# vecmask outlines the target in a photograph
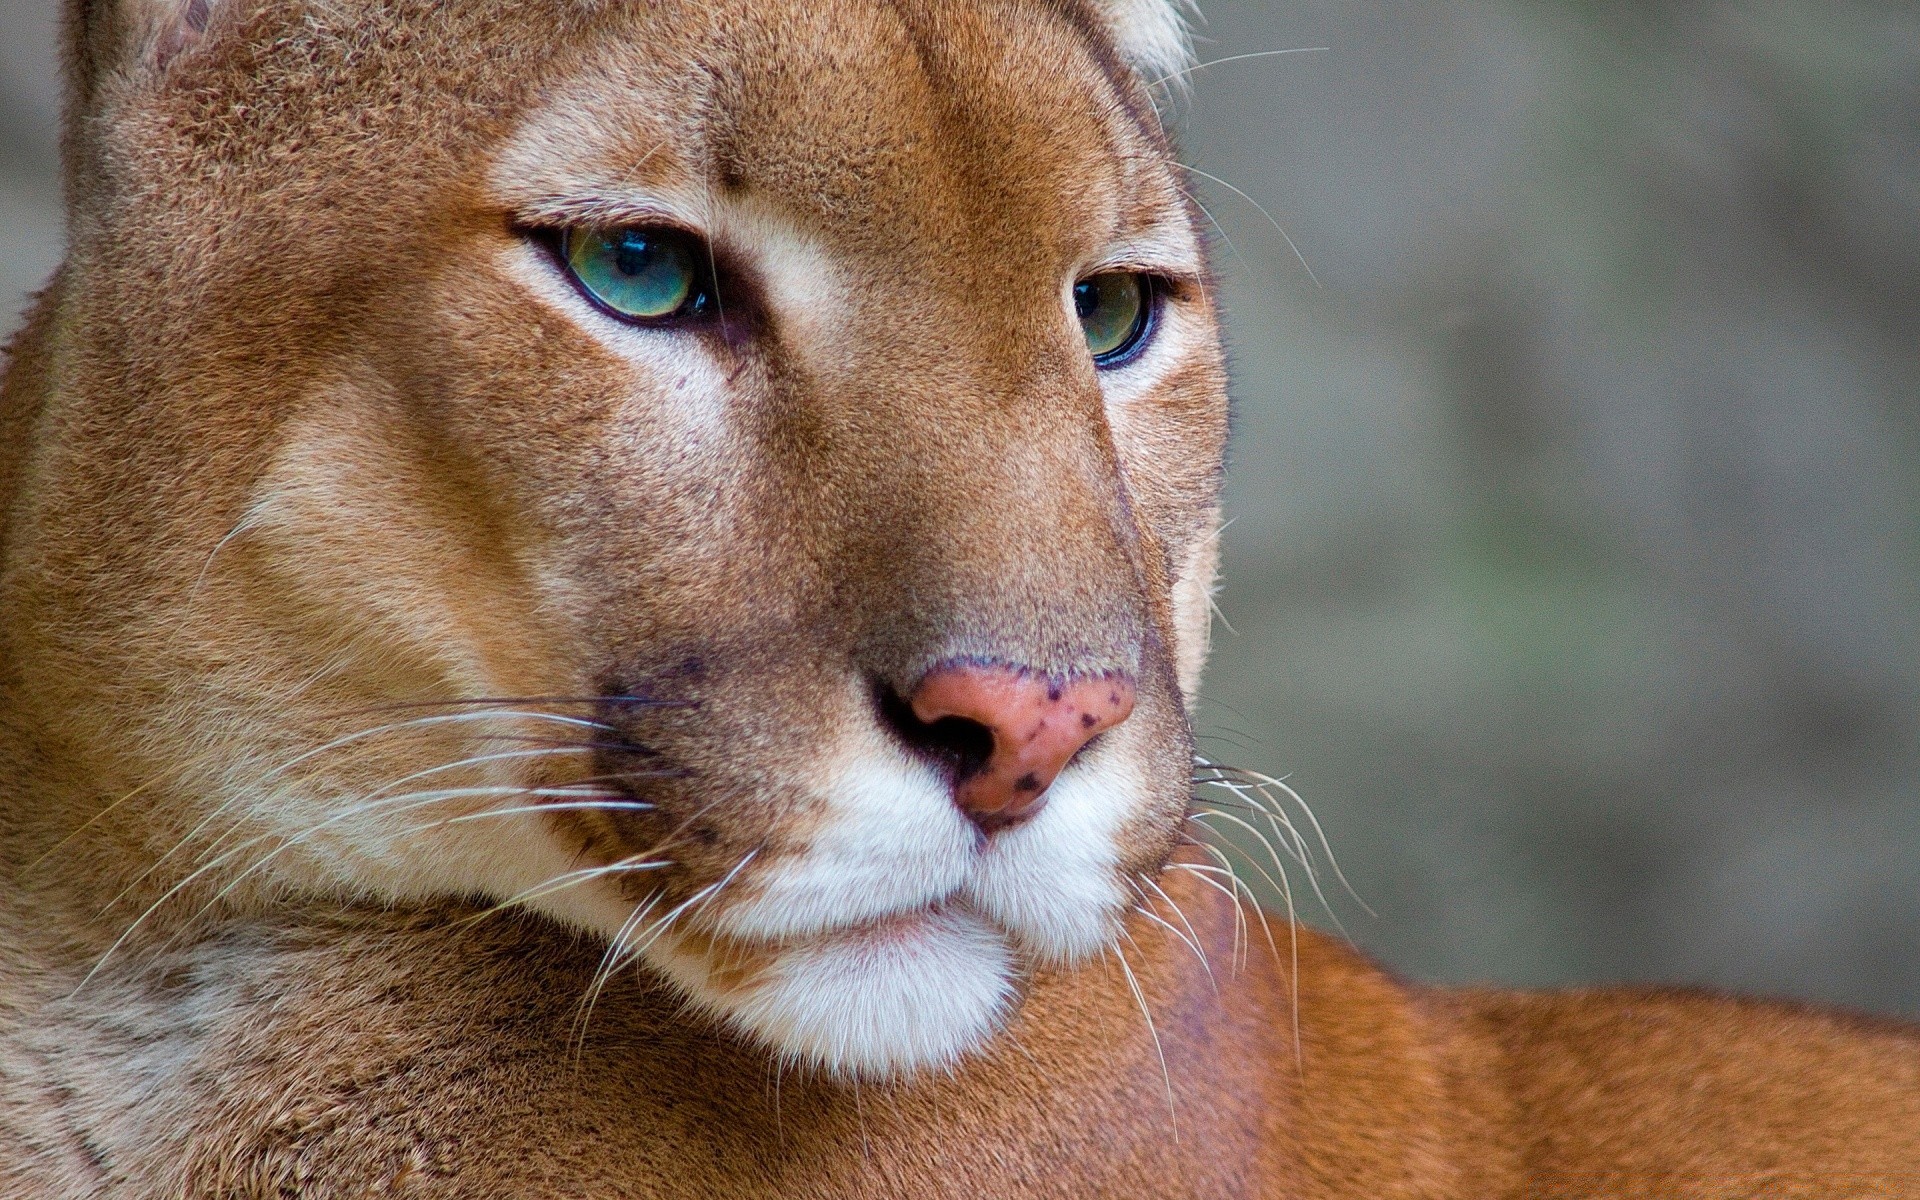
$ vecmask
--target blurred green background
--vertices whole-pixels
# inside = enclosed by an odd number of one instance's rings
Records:
[[[1331,905],[1353,939],[1416,978],[1534,983],[1683,980],[1920,1014],[1920,4],[1907,3],[1213,2],[1199,28],[1201,60],[1301,49],[1207,67],[1173,108],[1196,193],[1212,214],[1235,365],[1237,420],[1221,609],[1202,731],[1211,758],[1287,777],[1313,807],[1368,913],[1330,887]],[[0,290],[6,328],[59,256],[51,0],[0,0]]]

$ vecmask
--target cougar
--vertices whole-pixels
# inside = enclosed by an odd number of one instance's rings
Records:
[[[1433,991],[1396,981],[1338,941],[1259,913],[1196,837],[1191,706],[1205,656],[1228,407],[1217,313],[1197,211],[1154,105],[1189,62],[1180,11],[1164,0],[68,0],[65,19],[68,254],[11,350],[0,434],[0,1196],[83,1197],[1499,1197],[1920,1196],[1920,1037],[1900,1024],[1682,992]]]

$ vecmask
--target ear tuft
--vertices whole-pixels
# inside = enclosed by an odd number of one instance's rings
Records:
[[[1149,86],[1181,82],[1193,59],[1185,3],[1181,0],[1092,0],[1092,9],[1101,18],[1118,49]]]

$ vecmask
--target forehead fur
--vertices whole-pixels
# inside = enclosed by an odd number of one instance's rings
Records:
[[[1074,13],[1049,4],[980,2],[900,4],[860,1],[783,9],[763,3],[704,4],[694,20],[637,8],[576,47],[488,174],[496,195],[525,218],[582,220],[633,218],[658,202],[665,216],[718,232],[717,206],[729,196],[770,198],[815,230],[835,230],[841,250],[893,261],[910,245],[945,259],[965,242],[993,248],[993,257],[1074,268],[1117,238],[1138,239],[1155,226],[1184,231],[1187,213],[1164,169],[1164,141],[1142,94]]]

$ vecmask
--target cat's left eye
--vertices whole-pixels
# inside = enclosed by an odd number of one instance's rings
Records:
[[[1155,292],[1153,278],[1137,272],[1111,271],[1090,276],[1073,285],[1072,294],[1075,311],[1096,366],[1104,369],[1121,365],[1133,358],[1144,345],[1151,330]]]

